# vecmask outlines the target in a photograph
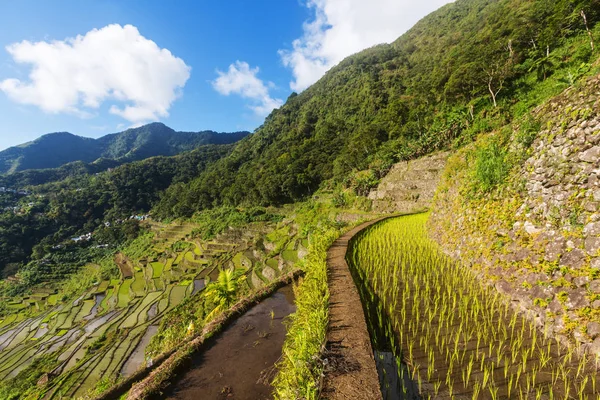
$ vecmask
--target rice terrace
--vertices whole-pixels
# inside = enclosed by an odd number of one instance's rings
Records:
[[[193,400],[600,400],[600,0],[474,0],[144,1],[0,1],[0,340],[0,400]]]

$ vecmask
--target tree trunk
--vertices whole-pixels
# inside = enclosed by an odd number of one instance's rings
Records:
[[[492,88],[493,77],[490,77],[488,83],[488,89],[491,95],[493,102],[494,107],[497,107],[496,96],[496,94]]]
[[[594,44],[593,36],[590,30],[589,29],[587,22],[587,18],[583,10],[581,10],[581,15],[583,19],[586,30],[588,35],[590,39],[591,50],[594,51],[595,47]]]

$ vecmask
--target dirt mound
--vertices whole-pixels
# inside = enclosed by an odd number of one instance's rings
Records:
[[[118,266],[122,275],[123,279],[132,278],[134,274],[134,270],[133,265],[129,258],[120,252],[115,255],[114,261]]]

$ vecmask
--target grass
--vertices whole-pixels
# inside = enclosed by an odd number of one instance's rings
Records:
[[[501,397],[552,398],[595,398],[598,394],[596,373],[586,357],[578,358],[575,349],[564,349],[554,340],[543,336],[533,325],[515,313],[493,288],[484,287],[470,270],[456,263],[439,251],[437,245],[428,239],[425,228],[427,213],[384,221],[361,232],[351,242],[348,258],[358,283],[375,349],[387,349],[399,360],[406,364],[411,378],[419,387],[423,397],[435,397],[441,394],[493,399]],[[398,376],[403,379],[404,367],[397,361]]]
[[[131,284],[132,286],[133,279],[125,279],[119,287],[118,292],[118,300],[117,307],[122,308],[126,307],[129,303],[131,299],[130,300],[130,295],[129,291]]]
[[[139,297],[141,297],[145,295],[145,287],[146,283],[145,280],[145,276],[143,272],[136,272],[132,283],[131,284],[131,289],[133,292],[134,296]]]
[[[155,262],[151,263],[153,271],[152,279],[153,278],[159,278],[162,276],[165,266],[163,263],[159,262]]]
[[[290,399],[295,398],[314,399],[318,398],[318,381],[323,369],[318,360],[322,346],[325,341],[328,321],[328,306],[329,294],[327,282],[327,250],[339,235],[339,230],[331,228],[315,234],[309,245],[309,254],[304,268],[306,275],[294,288],[297,311],[290,316],[290,322],[286,339],[282,352],[282,359],[277,365],[278,373],[273,383],[275,397],[279,399]]]

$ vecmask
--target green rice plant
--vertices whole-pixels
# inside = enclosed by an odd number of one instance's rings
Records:
[[[322,372],[322,367],[317,361],[318,357],[325,342],[328,320],[329,293],[327,283],[327,250],[339,235],[339,231],[335,229],[327,229],[316,232],[311,238],[309,245],[309,252],[304,268],[306,275],[298,285],[294,287],[296,302],[296,312],[290,316],[290,322],[286,339],[282,351],[281,361],[277,363],[278,372],[272,384],[275,398],[280,399],[290,399],[295,398],[316,399],[318,395],[318,382]]]
[[[492,288],[483,285],[470,270],[445,256],[427,236],[425,225],[427,213],[389,219],[372,226],[361,232],[351,240],[347,257],[360,293],[375,349],[382,346],[393,350],[395,357],[405,360],[413,380],[423,387],[424,379],[435,388],[436,382],[441,382],[438,391],[453,393],[458,385],[462,385],[469,395],[496,398],[507,393],[509,397],[531,397],[543,394],[568,398],[569,394],[596,395],[594,371],[589,361],[578,357],[574,349],[563,349],[537,329],[533,324],[511,310],[508,303]],[[580,385],[584,377],[588,377],[585,385]],[[421,366],[419,360],[426,360]]]

